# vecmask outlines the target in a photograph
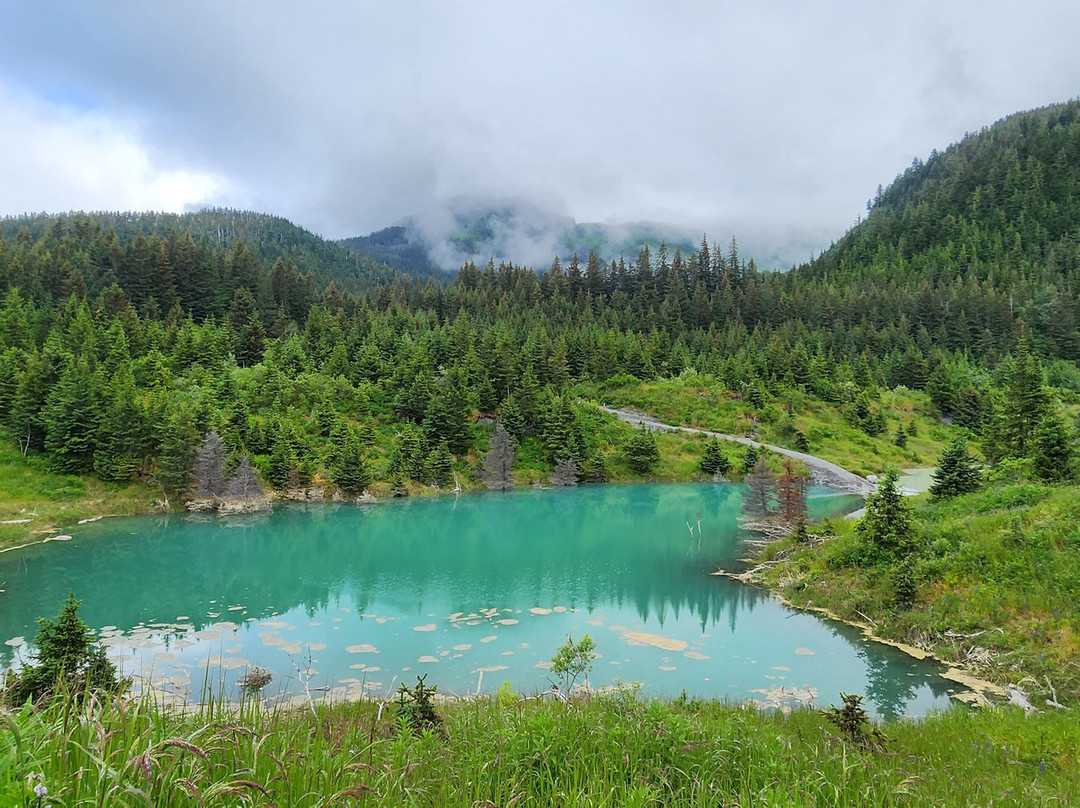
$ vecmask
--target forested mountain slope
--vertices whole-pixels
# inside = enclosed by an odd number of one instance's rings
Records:
[[[441,212],[409,217],[397,225],[360,237],[345,239],[342,243],[350,249],[372,257],[408,274],[441,276],[470,261],[483,264],[490,260],[529,265],[541,270],[557,256],[566,264],[576,254],[582,261],[591,251],[605,262],[622,257],[632,259],[645,245],[655,252],[664,243],[671,252],[678,248],[687,254],[693,251],[694,238],[687,238],[687,229],[648,223],[613,225],[577,222],[573,218],[543,210],[526,202],[509,200],[496,202],[464,199],[451,200]]]
[[[138,308],[153,299],[156,309],[164,314],[175,300],[196,317],[220,316],[236,288],[244,285],[257,297],[272,294],[279,303],[290,285],[310,296],[331,284],[355,292],[393,279],[393,271],[381,263],[326,240],[277,216],[226,209],[216,209],[184,214],[153,213],[73,213],[66,216],[35,215],[0,219],[0,287],[19,286],[31,299],[60,301],[74,291],[95,298],[116,282]]]
[[[911,166],[871,202],[870,215],[816,261],[799,269],[793,278],[826,285],[862,302],[867,320],[878,325],[904,316],[909,330],[926,329],[937,345],[984,354],[992,348],[1008,350],[1008,335],[1024,331],[1042,355],[1080,360],[1077,295],[1080,284],[1080,101],[1074,101],[1010,116]]]

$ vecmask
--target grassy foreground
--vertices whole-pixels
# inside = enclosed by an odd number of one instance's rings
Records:
[[[915,723],[899,722],[882,726],[889,740],[880,751],[853,746],[837,737],[836,728],[816,712],[770,713],[718,703],[643,701],[632,695],[611,695],[571,704],[502,697],[441,705],[445,731],[413,734],[394,724],[393,708],[366,701],[292,712],[264,712],[251,705],[231,714],[211,709],[187,715],[157,709],[146,702],[56,703],[41,711],[0,712],[0,806],[39,805],[29,788],[44,784],[52,806],[360,806],[737,806],[1068,805],[1080,791],[1080,722],[1074,712],[1031,715],[1009,708],[981,712],[958,708]]]

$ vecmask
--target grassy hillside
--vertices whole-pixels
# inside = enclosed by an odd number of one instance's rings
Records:
[[[902,468],[932,465],[949,434],[934,417],[934,408],[926,394],[901,389],[881,393],[877,406],[885,420],[885,429],[873,437],[844,418],[843,408],[793,391],[784,400],[756,403],[734,393],[713,375],[686,375],[646,382],[621,376],[602,384],[582,387],[589,396],[608,405],[642,410],[667,423],[751,437],[766,443],[809,452],[862,475],[879,474],[888,467]],[[897,428],[902,425],[908,436],[904,449],[897,446],[894,440]],[[736,460],[743,447],[730,446],[730,459]],[[800,432],[807,441],[800,447],[796,439]]]
[[[910,568],[915,585],[914,604],[907,606],[897,604],[897,569],[903,562],[863,563],[860,559],[861,540],[850,522],[836,521],[817,532],[837,535],[810,548],[786,541],[770,547],[764,556],[774,561],[757,578],[795,604],[827,608],[845,619],[866,624],[868,617],[876,634],[930,650],[944,659],[961,664],[998,683],[1018,683],[1048,699],[1055,689],[1060,702],[1075,703],[1080,693],[1080,486],[1044,486],[1031,481],[998,482],[979,492],[938,503],[917,502],[915,546]]]
[[[137,484],[106,484],[90,476],[52,474],[40,457],[25,458],[7,437],[0,435],[0,550],[55,535],[57,526],[96,516],[109,515],[128,515],[146,512],[156,506],[155,491],[146,486]]]

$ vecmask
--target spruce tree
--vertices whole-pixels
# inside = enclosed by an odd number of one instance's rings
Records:
[[[1060,417],[1050,412],[1038,425],[1033,436],[1032,457],[1034,472],[1039,479],[1048,483],[1061,483],[1073,480],[1075,476],[1075,451],[1066,428]]]
[[[704,445],[700,466],[702,472],[709,475],[723,475],[729,470],[730,466],[728,459],[722,449],[720,440],[714,437],[707,440]]]
[[[937,460],[937,468],[932,475],[933,482],[929,490],[932,498],[938,500],[973,492],[980,488],[981,480],[977,460],[969,454],[966,438],[962,435],[957,435],[943,450]]]
[[[499,406],[499,415],[501,420],[514,439],[520,442],[526,437],[528,425],[520,407],[513,398],[506,398]]]
[[[410,479],[417,482],[424,482],[427,478],[426,467],[425,463],[428,452],[423,435],[419,428],[409,423],[404,423],[398,435],[398,443],[391,452],[388,475],[403,480]]]
[[[45,448],[50,454],[51,465],[61,473],[88,473],[93,467],[93,457],[97,447],[97,426],[99,414],[98,398],[94,376],[90,371],[86,358],[81,356],[77,358],[69,355],[65,368],[57,384],[49,394],[44,408]]]
[[[238,288],[235,293],[226,320],[232,339],[233,350],[238,364],[242,367],[254,365],[261,360],[264,348],[265,335],[253,294],[246,288]]]
[[[645,475],[651,472],[659,462],[660,458],[659,451],[654,433],[647,428],[636,429],[627,442],[624,451],[624,455],[632,471],[639,475]]]
[[[467,387],[467,379],[461,368],[452,368],[435,387],[427,406],[423,422],[424,435],[429,445],[435,445],[443,441],[453,453],[463,454],[468,451],[472,443],[471,420],[473,411]]]
[[[360,493],[373,482],[373,473],[367,449],[356,432],[350,428],[342,445],[338,446],[335,458],[330,470],[332,480],[343,491],[351,495]]]
[[[759,450],[757,446],[750,444],[746,448],[741,463],[741,468],[745,475],[753,473],[760,456]]]
[[[130,368],[125,363],[119,367],[107,387],[99,428],[98,447],[94,456],[94,469],[102,479],[113,481],[131,480],[135,473],[145,430],[145,412],[139,401]]]
[[[864,559],[871,564],[883,561],[890,561],[909,552],[914,539],[914,529],[910,509],[898,487],[899,473],[894,469],[889,469],[880,480],[876,491],[867,496],[864,516],[856,523],[855,530],[864,543]]]
[[[1021,458],[1031,457],[1034,451],[1035,433],[1044,419],[1052,413],[1050,392],[1044,387],[1042,371],[1037,360],[1030,352],[1030,347],[1026,340],[1021,340],[1009,369],[1006,386],[1007,405],[1003,412],[1003,436],[1010,455]]]
[[[426,474],[426,481],[441,488],[448,488],[453,478],[453,456],[444,440],[429,452],[425,460]]]
[[[193,465],[196,453],[197,434],[190,413],[184,408],[174,405],[168,405],[164,410],[165,414],[157,460],[153,476],[155,481],[161,488],[166,497],[182,495],[189,489],[193,472]]]
[[[38,618],[38,629],[34,643],[37,649],[35,661],[23,666],[3,696],[11,706],[20,706],[28,700],[39,701],[62,683],[77,696],[87,692],[117,692],[124,685],[117,677],[116,668],[105,654],[104,649],[94,645],[94,634],[78,615],[81,603],[70,592],[57,617],[53,620]]]

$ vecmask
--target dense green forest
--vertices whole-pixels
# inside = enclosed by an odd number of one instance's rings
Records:
[[[330,482],[351,493],[380,480],[401,491],[411,484],[449,486],[454,475],[478,477],[495,418],[505,424],[523,466],[543,470],[569,461],[578,480],[605,480],[612,471],[649,474],[627,454],[624,437],[591,403],[641,382],[668,379],[720,394],[738,408],[745,432],[779,419],[778,439],[803,448],[809,445],[795,418],[813,403],[831,408],[865,436],[865,451],[885,456],[899,440],[883,410],[883,391],[904,388],[927,395],[933,413],[970,431],[989,459],[1028,458],[1050,476],[1059,451],[1072,452],[1073,430],[1058,400],[1075,401],[1080,389],[1076,286],[1080,256],[1080,105],[1075,102],[1010,117],[909,169],[873,203],[869,216],[820,259],[786,273],[762,271],[731,242],[721,247],[704,238],[695,252],[661,248],[605,263],[592,254],[542,271],[510,264],[464,265],[450,283],[399,275],[275,218],[225,210],[186,215],[83,215],[7,219],[0,228],[0,419],[22,452],[42,454],[55,471],[153,483],[172,497],[187,491],[195,452],[207,432],[218,431],[231,464],[248,454],[264,481],[275,488]]]

